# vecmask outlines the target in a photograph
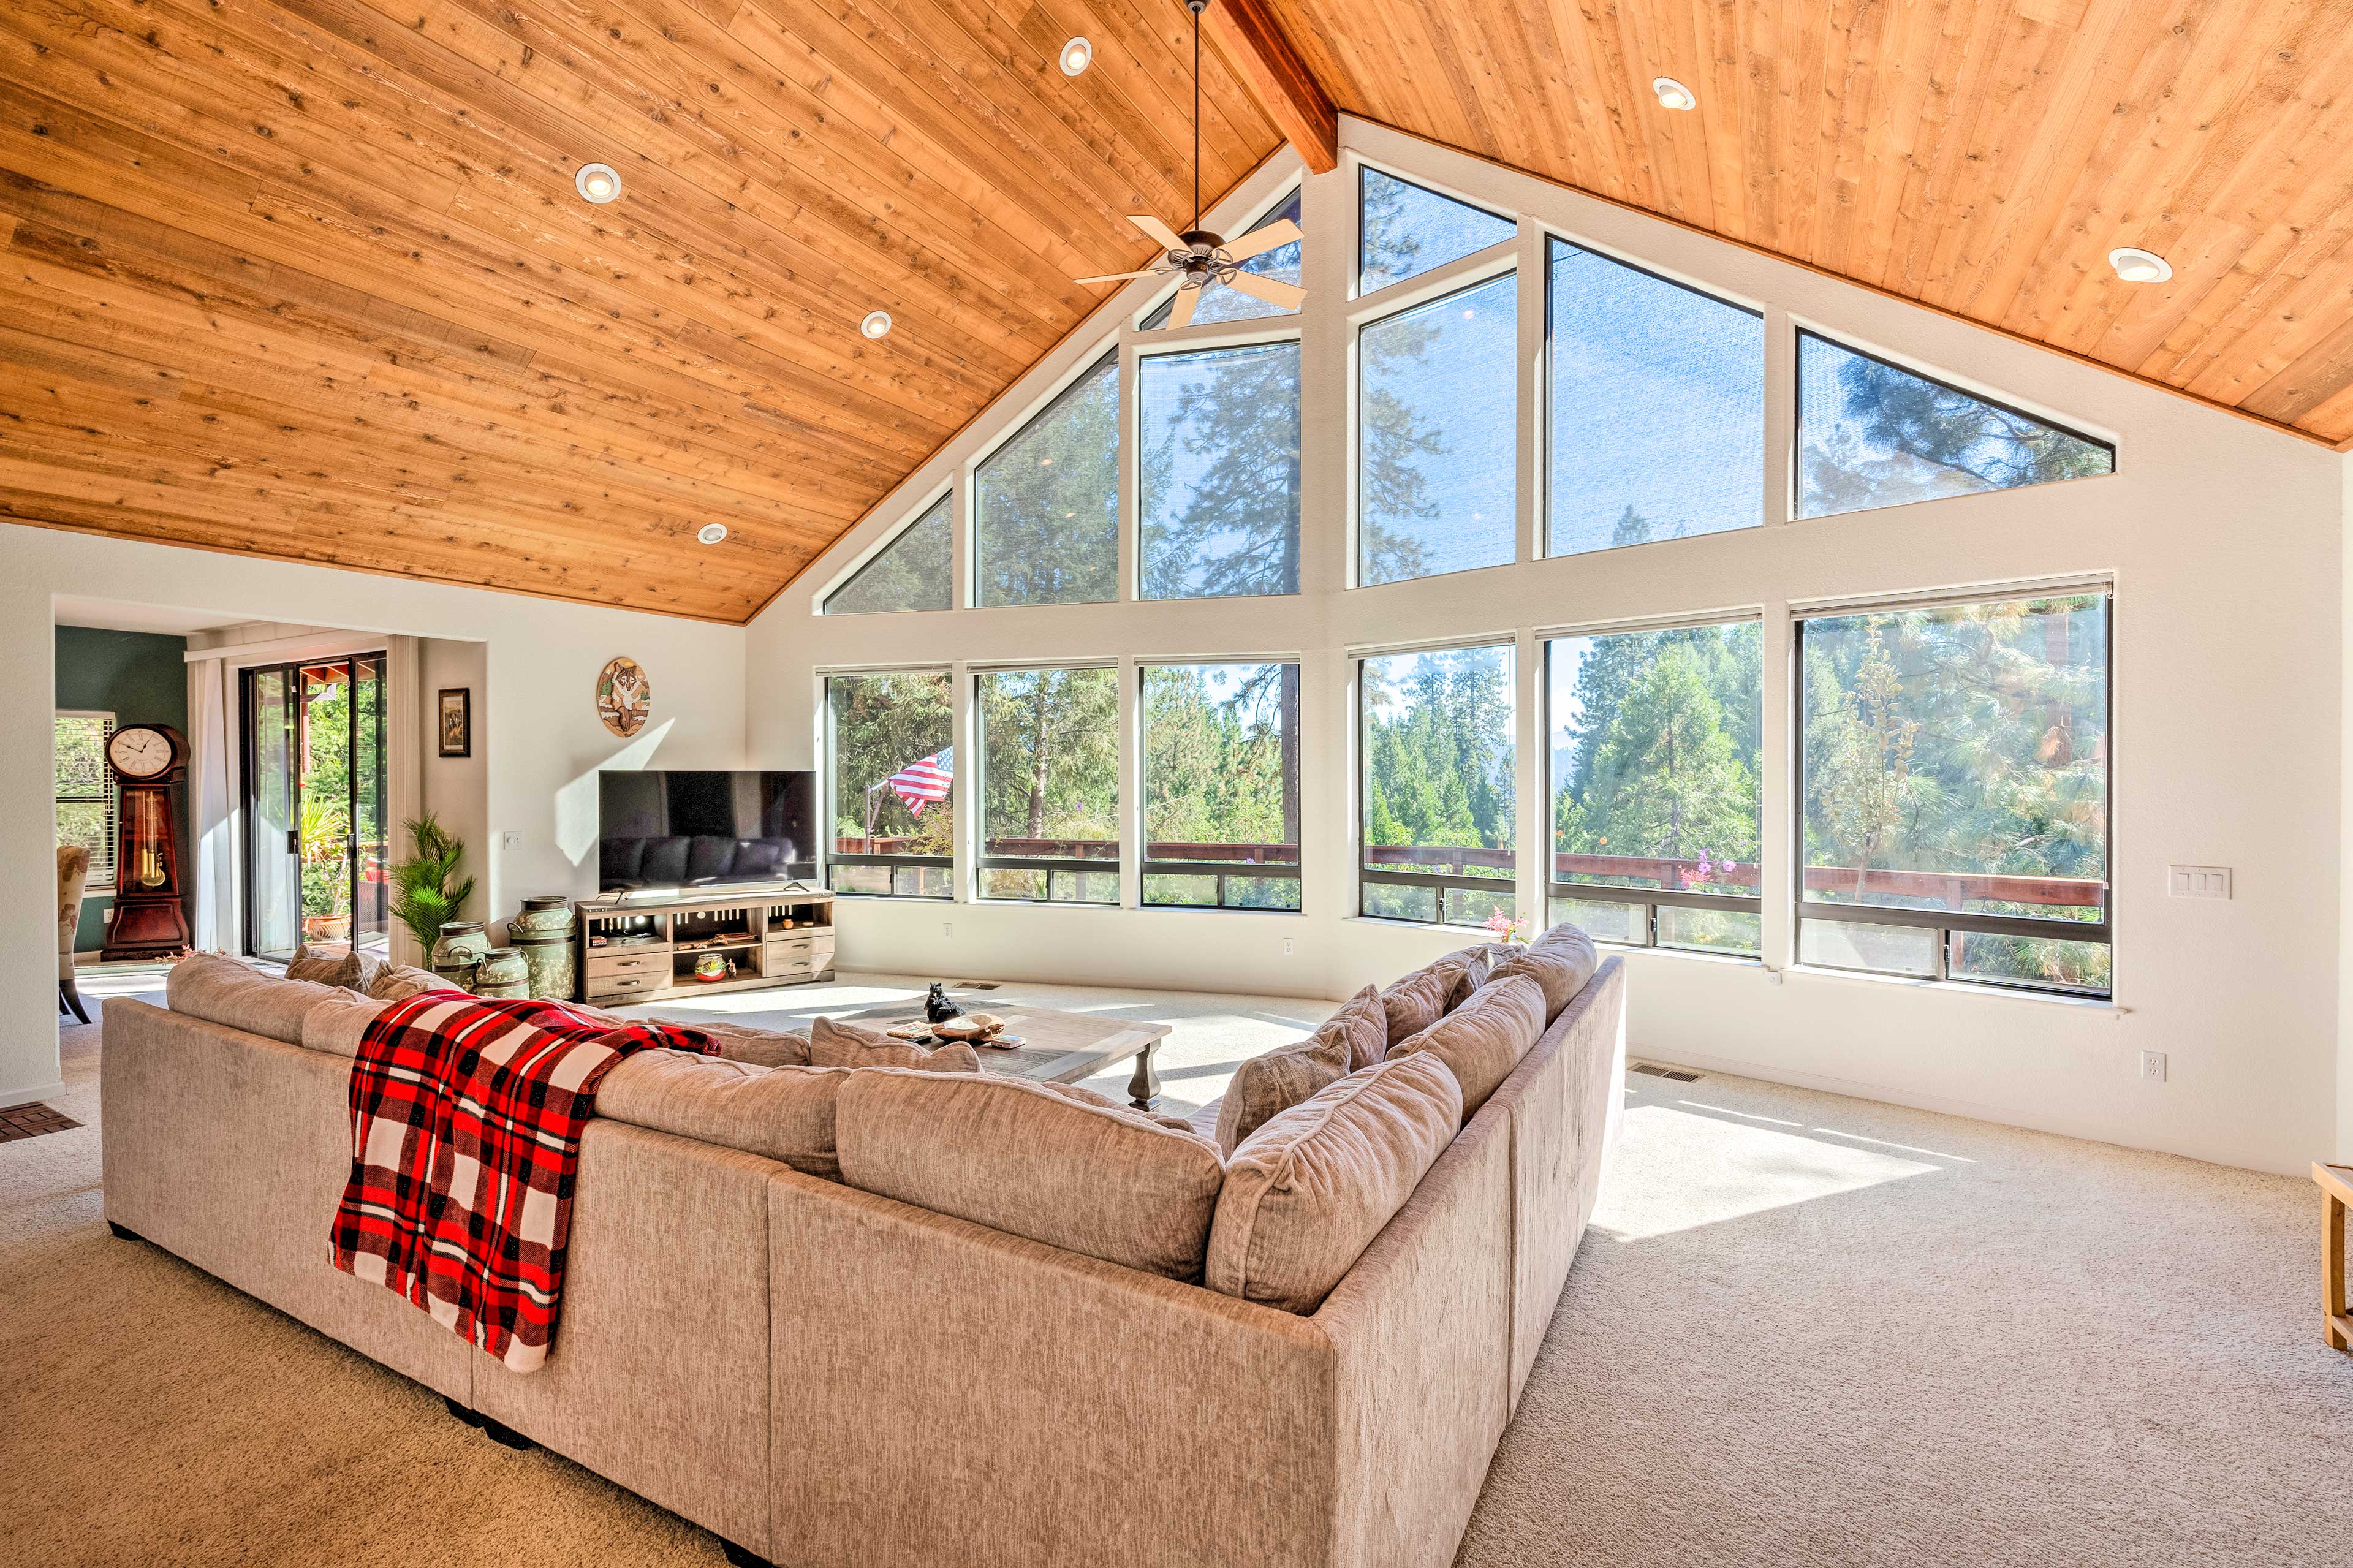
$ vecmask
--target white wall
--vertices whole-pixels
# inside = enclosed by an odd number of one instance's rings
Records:
[[[1631,1047],[1654,1056],[2280,1171],[2353,1142],[2353,1093],[2340,1094],[2338,938],[2343,709],[2345,459],[2322,447],[1730,245],[1368,125],[1343,121],[1351,152],[1523,219],[1521,268],[1537,267],[1537,224],[1763,309],[1769,353],[1788,355],[1798,321],[2116,439],[2120,471],[2107,478],[1801,522],[1780,516],[1793,416],[1783,380],[1767,406],[1767,527],[1547,562],[1524,542],[1521,565],[1345,592],[1355,173],[1349,163],[1305,185],[1303,594],[1296,600],[1148,603],[820,619],[814,601],[1082,364],[1148,297],[1148,285],[1123,294],[900,489],[753,624],[748,638],[749,748],[760,766],[817,765],[818,668],[1079,658],[1297,656],[1303,664],[1304,912],[1293,915],[844,900],[840,962],[951,976],[1048,977],[1336,995],[1461,942],[1462,936],[1354,919],[1349,647],[1434,637],[1514,633],[1522,652],[1522,754],[1534,756],[1534,630],[1744,607],[1763,613],[1767,646],[1766,963],[1641,952],[1631,956]],[[1772,853],[1788,819],[1788,613],[1792,603],[2081,575],[2114,579],[2115,1006],[1794,969],[1787,857]],[[2168,900],[2164,872],[2172,861],[2234,867],[2233,902]],[[1219,216],[1229,231],[1282,187],[1286,170],[1271,166]],[[1542,816],[1525,782],[1523,864],[1540,864]],[[2144,1084],[2135,1071],[2141,1049],[2168,1053],[2169,1080]],[[1523,387],[1533,385],[1537,339],[1524,331]],[[1534,501],[1524,499],[1523,540],[1535,539]],[[1537,458],[1523,441],[1523,491]]]
[[[206,612],[223,622],[275,621],[476,642],[485,663],[475,700],[476,754],[487,768],[488,832],[473,850],[487,910],[502,918],[526,893],[595,891],[595,772],[600,765],[737,767],[744,762],[743,631],[733,627],[405,580],[12,525],[0,525],[0,668],[20,689],[53,690],[52,603],[56,596],[100,595],[111,600]],[[59,1080],[54,1001],[54,918],[46,891],[0,910],[0,1105],[55,1093]],[[54,883],[49,733],[43,724],[0,725],[0,886],[44,890]],[[594,712],[594,679],[606,659],[625,653],[645,666],[654,689],[653,721],[636,741],[621,742],[606,731]],[[511,830],[523,835],[515,850],[497,850],[490,835]]]

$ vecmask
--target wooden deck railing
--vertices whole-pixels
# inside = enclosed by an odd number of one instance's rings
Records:
[[[1866,874],[1864,890],[1888,897],[1929,900],[1956,910],[1988,902],[2094,910],[2105,905],[2105,886],[2100,879],[1875,868]],[[1762,890],[1757,864],[1709,861],[1704,876],[1700,859],[1565,854],[1553,856],[1555,880],[1590,883],[1613,879],[1641,879],[1672,890],[1695,889],[1754,896]],[[1514,868],[1516,858],[1512,849],[1476,846],[1372,846],[1365,851],[1367,865],[1429,868],[1458,875]],[[1298,846],[1258,843],[1149,842],[1145,847],[1145,859],[1294,866],[1299,858]],[[1002,838],[989,840],[988,856],[1116,860],[1119,847],[1113,841],[1097,839]],[[1857,872],[1852,868],[1810,865],[1803,874],[1808,892],[1852,895]],[[916,854],[912,838],[837,838],[838,854]]]

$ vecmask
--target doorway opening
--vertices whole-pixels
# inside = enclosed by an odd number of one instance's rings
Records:
[[[248,895],[245,900],[245,949],[253,955],[283,961],[303,942],[349,942],[361,952],[388,951],[388,917],[385,866],[388,847],[385,816],[385,655],[380,651],[246,669],[240,678]]]

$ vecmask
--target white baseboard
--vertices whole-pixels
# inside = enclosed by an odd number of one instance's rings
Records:
[[[0,1110],[31,1103],[56,1100],[63,1096],[66,1086],[60,1081],[52,1084],[16,1090],[0,1090]]]

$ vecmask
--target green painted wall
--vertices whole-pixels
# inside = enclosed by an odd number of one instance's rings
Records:
[[[159,721],[186,731],[185,638],[59,625],[55,629],[56,708],[113,711],[118,725]],[[95,951],[105,943],[104,911],[111,906],[111,897],[84,900],[76,944],[78,951]],[[185,781],[175,788],[175,829],[183,882],[184,905],[193,905],[193,889],[185,885],[191,875],[187,788]]]

